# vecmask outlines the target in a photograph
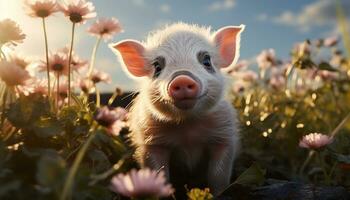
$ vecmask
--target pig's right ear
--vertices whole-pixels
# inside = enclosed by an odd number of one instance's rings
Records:
[[[131,75],[137,77],[141,77],[146,76],[151,73],[151,70],[146,68],[147,62],[144,56],[145,50],[144,46],[139,42],[135,40],[124,40],[117,43],[111,44],[109,46],[112,50],[112,51],[118,55],[119,59],[124,66]]]

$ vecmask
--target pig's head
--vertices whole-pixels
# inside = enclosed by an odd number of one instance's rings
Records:
[[[140,94],[146,106],[148,106],[154,115],[161,120],[182,120],[190,117],[194,117],[206,112],[214,107],[220,101],[223,96],[224,86],[224,79],[220,69],[227,68],[237,61],[239,54],[240,33],[244,30],[244,25],[238,26],[230,26],[224,27],[212,34],[209,28],[200,27],[195,25],[190,25],[182,23],[177,23],[155,32],[150,35],[146,41],[142,43],[134,40],[126,40],[110,45],[112,49],[118,56],[124,68],[132,77],[144,77],[141,86]]]

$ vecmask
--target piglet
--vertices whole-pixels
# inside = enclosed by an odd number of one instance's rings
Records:
[[[163,169],[169,181],[176,180],[172,175],[181,165],[187,173],[181,175],[192,178],[191,174],[200,172],[199,177],[204,179],[204,183],[208,185],[213,193],[217,194],[228,186],[230,179],[234,161],[239,147],[239,141],[236,112],[229,102],[224,99],[225,81],[221,69],[230,67],[236,62],[239,56],[240,36],[245,26],[226,26],[213,33],[208,28],[182,23],[175,23],[150,34],[145,42],[141,42],[134,40],[124,40],[110,45],[111,49],[117,54],[124,69],[131,76],[140,80],[140,87],[139,94],[134,101],[130,111],[129,119],[131,132],[129,137],[136,148],[135,157],[142,167],[148,167],[156,170]]]

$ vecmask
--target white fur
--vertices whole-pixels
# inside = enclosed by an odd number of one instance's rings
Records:
[[[207,176],[214,193],[220,191],[228,185],[234,159],[237,153],[239,145],[238,129],[236,123],[236,112],[229,103],[223,99],[225,81],[219,67],[222,61],[218,49],[220,44],[216,44],[214,40],[216,32],[212,33],[209,27],[201,27],[197,25],[190,25],[183,23],[177,23],[151,33],[145,42],[138,43],[145,48],[143,57],[148,63],[145,67],[151,71],[153,66],[149,64],[159,56],[165,57],[165,67],[157,78],[152,78],[153,73],[149,73],[142,81],[140,85],[140,93],[135,101],[130,114],[131,141],[136,145],[136,156],[142,166],[147,166],[156,169],[163,167],[167,175],[169,175],[169,157],[173,149],[177,149],[177,153],[182,156],[184,162],[190,170],[194,169],[202,156],[208,157],[209,163]],[[198,99],[194,107],[188,110],[181,110],[174,106],[168,93],[167,88],[172,77],[177,71],[187,71],[196,76],[201,86]],[[199,51],[207,51],[211,57],[212,64],[216,73],[209,73],[196,58]],[[235,56],[231,65],[235,63],[239,57],[240,35],[245,25],[240,25],[241,31],[237,34],[236,43],[237,41]],[[127,69],[118,51],[117,51],[124,69]],[[203,155],[205,149],[209,150],[209,155]],[[116,52],[113,47],[117,44],[111,44],[111,48]]]

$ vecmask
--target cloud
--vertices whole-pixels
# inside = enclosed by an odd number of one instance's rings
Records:
[[[158,7],[160,11],[160,12],[165,13],[169,13],[171,10],[171,6],[168,4],[164,3],[158,6]],[[142,7],[148,7],[148,6],[145,2],[145,0],[133,0],[131,1],[135,6]]]
[[[259,14],[256,18],[257,21],[266,21],[268,19],[268,15],[266,13],[263,13]]]
[[[298,12],[286,11],[282,13],[278,16],[272,18],[272,21],[275,23],[284,25],[298,28],[299,31],[304,32],[308,32],[311,28],[329,25],[334,25],[336,21],[337,16],[336,15],[336,1],[324,0],[319,0],[315,2],[310,4],[309,4],[304,7]],[[342,1],[342,7],[345,11],[350,9],[350,1]]]
[[[169,13],[171,10],[171,8],[169,4],[164,4],[160,5],[160,11],[164,13]]]
[[[220,11],[229,10],[235,7],[236,4],[236,0],[217,0],[208,6],[208,10],[211,11],[215,12],[216,11]]]
[[[145,1],[143,0],[132,0],[133,4],[137,6],[143,6],[145,3]]]

